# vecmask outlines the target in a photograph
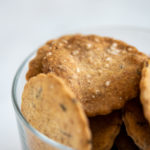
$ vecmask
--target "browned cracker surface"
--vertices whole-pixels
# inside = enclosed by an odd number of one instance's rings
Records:
[[[115,141],[115,144],[118,150],[139,150],[139,149],[135,144],[131,138],[127,135],[126,130],[124,126],[122,126],[120,132]]]
[[[147,121],[144,117],[144,116],[141,104],[140,105],[140,101],[137,97],[137,99],[132,100],[128,102],[125,106],[124,115],[123,117],[125,125],[127,132],[128,135],[133,139],[136,144],[137,145],[138,145],[140,149],[145,150],[150,150],[150,127]]]
[[[150,124],[150,59],[147,63],[146,61],[143,69],[142,72],[142,78],[140,84],[140,91],[141,89],[140,93],[141,91],[140,99],[143,106],[144,112],[144,114],[146,118],[149,122]]]
[[[89,118],[90,122],[90,126],[92,133],[92,137],[93,137],[92,141],[93,145],[93,150],[110,150],[113,145],[114,141],[120,130],[122,122],[121,115],[120,111],[117,111],[105,116],[98,116]]]
[[[143,54],[137,51],[135,47],[129,45],[121,41],[115,40],[110,38],[93,35],[86,35],[88,36],[80,35],[68,35],[60,38],[52,42],[52,40],[45,45],[48,46],[49,44],[49,50],[45,56],[40,57],[40,71],[45,73],[52,72],[64,79],[66,83],[72,90],[83,105],[84,109],[88,116],[94,116],[100,114],[108,114],[114,110],[122,108],[127,100],[131,99],[137,96],[137,93],[139,89],[139,83],[141,75],[140,75],[143,63],[147,57]],[[32,64],[31,63],[27,75],[31,72]],[[42,61],[42,69],[41,66],[41,59]],[[37,60],[36,57],[33,62]]]
[[[78,101],[77,102],[74,95],[71,91],[60,78],[53,74],[40,74],[35,77],[31,78],[27,83],[24,88],[22,99],[21,111],[28,122],[39,131],[48,137],[52,139],[65,145],[69,146],[78,150],[91,150],[91,136],[88,124],[88,120],[83,111],[82,107]]]

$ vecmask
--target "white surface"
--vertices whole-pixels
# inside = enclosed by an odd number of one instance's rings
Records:
[[[18,67],[22,61],[28,54],[50,38],[65,33],[74,29],[103,26],[108,25],[127,25],[150,28],[150,0],[83,0],[18,0],[0,0],[0,66],[1,70],[0,81],[0,116],[1,120],[0,125],[0,149],[5,150],[19,150],[21,149],[15,120],[15,116],[12,105],[11,100],[11,86],[12,80],[16,71]],[[140,36],[136,37],[140,40]]]

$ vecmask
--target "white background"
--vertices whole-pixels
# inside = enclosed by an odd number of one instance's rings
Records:
[[[22,61],[30,52],[34,50],[46,41],[52,37],[54,37],[57,35],[61,35],[67,31],[81,28],[96,27],[100,26],[113,25],[124,25],[141,27],[150,28],[150,0],[0,0],[0,71],[1,69],[0,76],[0,149],[5,150],[21,150],[20,143],[18,133],[15,120],[15,116],[12,105],[11,100],[11,86],[14,75],[18,67]]]

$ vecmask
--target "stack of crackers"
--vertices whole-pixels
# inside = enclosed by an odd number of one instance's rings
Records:
[[[121,41],[106,37],[102,37],[95,35],[80,35],[67,35],[54,40],[49,41],[37,51],[37,55],[29,64],[29,69],[26,75],[27,81],[22,96],[22,101],[21,110],[23,115],[30,124],[39,131],[51,139],[77,150],[109,150],[113,149],[124,150],[136,150],[140,149],[145,150],[150,150],[150,85],[150,62],[148,56],[140,52],[134,47],[127,44]],[[42,148],[39,142],[33,140],[32,145],[36,145],[36,149],[47,150],[52,148]]]

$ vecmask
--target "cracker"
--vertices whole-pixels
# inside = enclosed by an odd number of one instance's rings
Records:
[[[150,148],[150,127],[147,121],[144,117],[143,111],[140,102],[139,98],[132,100],[128,102],[125,106],[123,118],[125,125],[127,133],[133,140],[140,149],[145,150],[149,150]]]
[[[141,91],[140,95],[140,99],[143,106],[144,114],[146,118],[149,122],[150,124],[150,60],[147,62],[146,62],[142,71],[142,78],[140,84],[140,91]]]
[[[120,111],[117,111],[105,116],[98,116],[89,118],[90,122],[90,126],[92,133],[92,138],[93,136],[92,142],[93,146],[93,150],[110,150],[113,145],[114,141],[116,137],[119,133],[121,127],[122,121],[121,115]]]
[[[135,144],[131,138],[127,135],[126,130],[124,126],[124,124],[121,128],[120,132],[115,141],[115,144],[118,150],[139,150],[139,149]]]
[[[21,109],[22,113],[28,122],[40,132],[52,139],[63,144],[79,150],[91,150],[91,136],[88,124],[87,118],[84,113],[82,107],[78,100],[77,102],[74,95],[71,91],[65,84],[62,79],[53,74],[40,74],[35,77],[32,77],[27,83],[24,88],[22,98],[22,102]]]
[[[140,74],[143,66],[143,62],[148,58],[143,53],[138,52],[136,48],[125,43],[120,41],[105,37],[101,37],[94,35],[85,36],[81,35],[74,35],[70,36],[65,36],[57,39],[55,43],[55,47],[52,47],[50,53],[49,51],[42,61],[43,66],[42,69],[43,73],[53,72],[65,80],[66,83],[72,90],[76,95],[77,99],[79,99],[83,105],[84,109],[88,116],[92,116],[108,114],[112,112],[113,110],[122,108],[124,106],[125,102],[137,96],[141,74]]]

